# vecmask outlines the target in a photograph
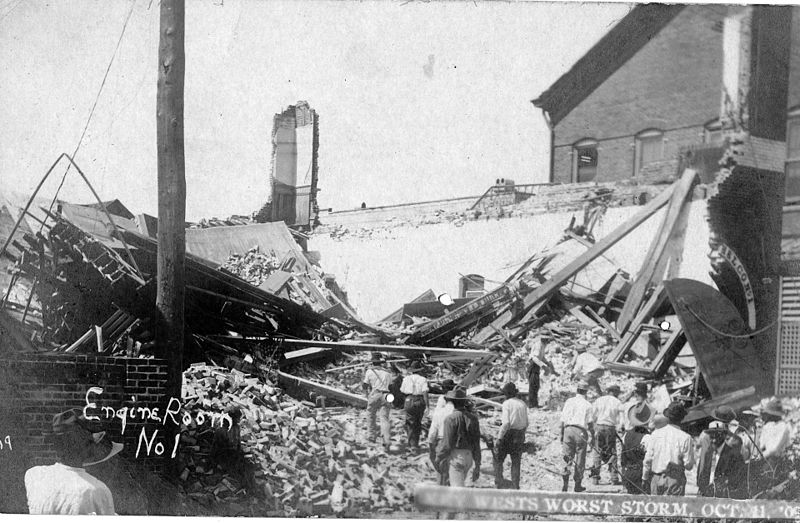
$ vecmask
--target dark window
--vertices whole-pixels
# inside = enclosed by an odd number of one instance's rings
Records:
[[[787,152],[786,175],[786,190],[785,201],[793,203],[800,202],[800,109],[796,109],[790,113],[787,122]]]
[[[598,156],[597,142],[593,140],[585,140],[575,145],[574,150],[574,160],[575,182],[585,182],[593,180],[597,174]]]

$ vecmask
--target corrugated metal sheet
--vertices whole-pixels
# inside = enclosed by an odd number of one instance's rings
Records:
[[[231,254],[243,254],[254,247],[258,247],[261,252],[266,253],[274,252],[278,258],[282,258],[287,252],[291,251],[301,267],[305,268],[307,262],[302,251],[293,238],[287,226],[282,222],[273,222],[269,223],[224,227],[215,227],[203,229],[186,229],[186,251],[190,253],[221,265],[226,262]]]
[[[781,291],[780,295],[781,313],[781,322],[777,361],[776,392],[780,394],[787,394],[800,390],[800,277],[790,277],[786,276],[781,278]]]

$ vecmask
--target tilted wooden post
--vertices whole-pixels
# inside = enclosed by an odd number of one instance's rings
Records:
[[[157,109],[158,212],[157,299],[158,321],[156,328],[157,345],[169,362],[169,372],[168,395],[180,399],[183,364],[184,322],[185,211],[184,126],[184,21],[185,7],[184,0],[161,0],[160,11],[160,33],[158,66]]]

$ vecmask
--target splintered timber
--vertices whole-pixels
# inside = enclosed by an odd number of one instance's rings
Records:
[[[612,494],[560,493],[533,491],[499,490],[445,487],[432,485],[421,485],[416,488],[414,499],[420,509],[448,510],[455,512],[490,512],[589,515],[704,518],[767,519],[800,519],[800,503],[781,501],[757,500],[737,500],[721,498],[653,496]]]

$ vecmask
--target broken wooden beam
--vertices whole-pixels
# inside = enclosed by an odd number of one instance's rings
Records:
[[[481,350],[428,347],[401,345],[392,345],[349,342],[345,341],[335,342],[311,340],[289,339],[284,339],[279,342],[285,346],[301,348],[321,348],[341,351],[345,350],[349,351],[380,352],[392,352],[400,354],[412,354],[423,355],[428,354],[459,355],[467,357],[477,357],[493,354],[489,352]]]
[[[693,188],[698,178],[696,172],[691,169],[687,169],[675,186],[667,212],[657,234],[653,239],[646,255],[642,266],[632,286],[616,324],[618,330],[624,333],[633,320],[642,303],[645,293],[655,278],[655,283],[660,283],[666,263],[661,261],[666,252],[667,256],[674,251],[666,249],[670,240],[677,231],[676,226]],[[662,274],[657,274],[657,270],[660,266]]]
[[[286,385],[295,386],[305,390],[314,392],[322,396],[340,401],[359,408],[365,408],[367,404],[366,397],[358,395],[339,389],[280,371],[276,373],[280,383]]]

